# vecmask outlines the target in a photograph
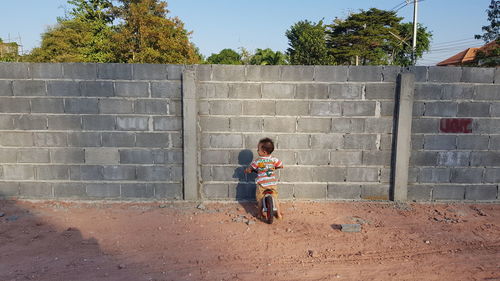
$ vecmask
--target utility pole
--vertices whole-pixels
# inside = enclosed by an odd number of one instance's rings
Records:
[[[418,5],[418,1],[420,0],[415,0],[413,1],[414,5],[413,22],[413,33],[412,52],[412,62],[414,66],[416,63],[416,52],[417,34],[417,21]]]

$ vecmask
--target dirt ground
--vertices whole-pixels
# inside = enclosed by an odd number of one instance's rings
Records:
[[[500,280],[500,204],[403,204],[368,202],[282,202],[285,218],[270,225],[257,220],[253,203],[206,203],[202,204],[173,202],[138,203],[26,201],[4,201],[0,202],[0,280],[122,280],[341,280]],[[341,232],[338,225],[360,223],[363,230],[358,233]]]

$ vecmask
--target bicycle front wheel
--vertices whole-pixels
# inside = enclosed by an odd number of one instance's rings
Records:
[[[272,224],[274,219],[274,204],[272,196],[266,196],[265,199],[265,205],[267,209],[267,222],[268,224]]]

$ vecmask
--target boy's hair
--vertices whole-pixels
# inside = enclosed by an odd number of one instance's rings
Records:
[[[263,151],[264,151],[269,154],[271,154],[274,150],[274,145],[273,141],[269,138],[264,138],[259,141],[259,145],[261,145]]]

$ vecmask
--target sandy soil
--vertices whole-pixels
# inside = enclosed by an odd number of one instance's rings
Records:
[[[365,202],[290,202],[281,204],[286,218],[271,225],[258,221],[255,217],[254,205],[250,203],[204,203],[201,207],[193,203],[144,203],[0,201],[0,280],[212,280],[455,280],[500,280],[500,204],[402,204]],[[363,229],[358,233],[343,233],[337,225],[346,223],[360,223]]]

